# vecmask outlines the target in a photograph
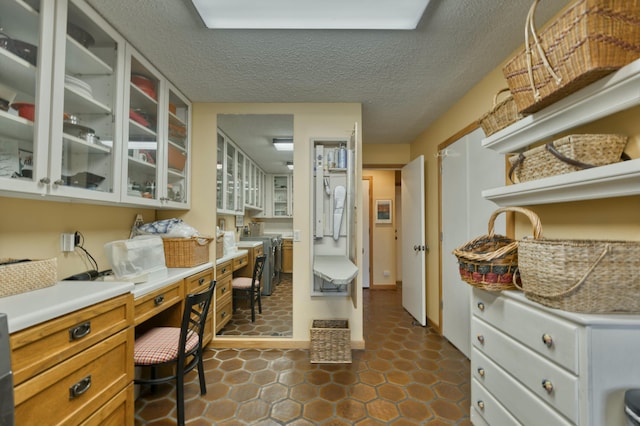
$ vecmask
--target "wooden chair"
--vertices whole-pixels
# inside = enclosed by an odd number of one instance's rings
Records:
[[[255,323],[255,303],[257,300],[259,313],[262,313],[261,302],[261,289],[260,280],[262,277],[266,256],[262,255],[256,258],[255,260],[252,278],[244,277],[237,277],[232,279],[233,309],[235,311],[240,300],[250,300],[251,314],[251,321]]]
[[[134,379],[134,383],[151,385],[153,390],[156,384],[176,380],[177,422],[180,426],[184,425],[184,375],[197,367],[201,394],[206,394],[206,387],[202,356],[203,348],[202,344],[204,330],[216,282],[212,280],[209,288],[201,293],[186,295],[181,327],[156,327],[146,332],[135,340],[134,351],[134,365],[141,367],[151,367],[150,378],[144,378]],[[157,378],[157,369],[162,366],[174,366],[170,371],[175,373]]]

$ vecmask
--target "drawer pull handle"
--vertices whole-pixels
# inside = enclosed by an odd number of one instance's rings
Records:
[[[545,334],[542,335],[542,341],[548,348],[552,347],[553,343],[553,339],[551,335],[545,333]]]
[[[90,334],[91,330],[91,325],[90,320],[84,323],[70,329],[69,330],[69,341],[78,340]]]
[[[484,336],[480,334],[477,335],[477,340],[482,344],[484,344],[485,340]]]
[[[477,406],[481,409],[479,410],[484,410],[485,405],[484,402],[485,401],[479,400],[477,402]]]
[[[201,285],[205,282],[205,278],[203,277],[198,280],[199,285]]]
[[[91,374],[70,387],[69,390],[69,399],[73,399],[78,397],[85,393],[91,386]]]
[[[486,376],[485,375],[485,369],[481,367],[480,366],[477,370],[478,374],[482,377]]]
[[[221,319],[225,318],[227,314],[227,313],[226,311],[222,311],[221,314]]]
[[[157,307],[163,303],[164,303],[164,295],[159,295],[154,298],[154,302]]]
[[[222,296],[222,294],[224,294],[227,290],[227,288],[226,287],[222,287],[220,291]]]
[[[484,311],[485,307],[484,303],[483,302],[479,302],[478,301],[477,306],[480,311]]]
[[[546,379],[543,379],[542,381],[542,385],[543,389],[545,389],[548,394],[551,394],[553,390],[553,386],[552,382]]]

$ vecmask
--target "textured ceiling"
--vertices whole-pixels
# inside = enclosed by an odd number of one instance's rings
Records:
[[[410,143],[433,121],[523,43],[525,18],[532,0],[431,0],[416,31],[327,30],[210,30],[205,28],[189,0],[87,0],[103,16],[193,102],[358,102],[363,106],[362,143]],[[565,4],[567,0],[545,0],[538,7],[536,22],[544,23]]]

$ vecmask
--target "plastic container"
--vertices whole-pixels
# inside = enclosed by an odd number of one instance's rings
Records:
[[[166,271],[166,267],[163,240],[160,236],[140,236],[127,240],[120,240],[107,243],[104,247],[106,256],[117,279],[137,283],[146,281],[150,273],[162,271]]]

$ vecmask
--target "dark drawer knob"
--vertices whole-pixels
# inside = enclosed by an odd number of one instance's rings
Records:
[[[199,285],[201,285],[205,282],[205,278],[203,277],[198,280]]]
[[[221,315],[221,319],[225,318],[227,316],[227,312],[226,311],[222,311],[220,315]]]
[[[69,341],[78,340],[90,334],[91,330],[91,325],[90,320],[86,322],[69,329]]]
[[[484,336],[480,334],[477,335],[477,340],[482,344],[484,344],[485,340]]]
[[[485,369],[481,367],[477,368],[477,371],[480,376],[483,377],[485,376]]]
[[[220,291],[221,295],[225,293],[227,290],[227,288],[226,287],[222,287]]]
[[[73,399],[78,397],[85,393],[91,386],[91,374],[70,387],[69,390],[69,399]]]
[[[154,298],[154,302],[156,306],[157,306],[161,305],[164,301],[164,295],[159,295]]]

